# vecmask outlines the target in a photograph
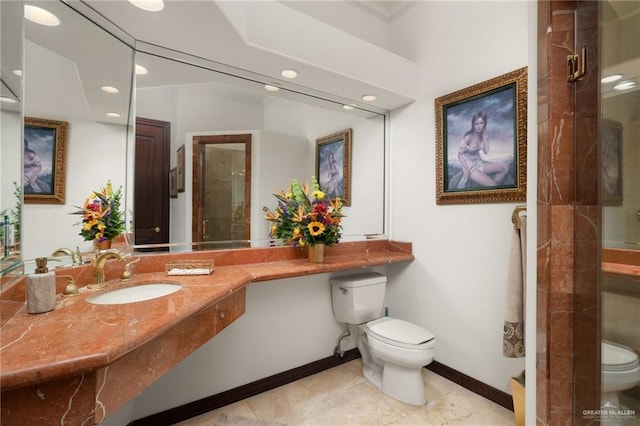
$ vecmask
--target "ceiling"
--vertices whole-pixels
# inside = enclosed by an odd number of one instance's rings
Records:
[[[115,24],[138,41],[166,47],[237,68],[251,71],[268,82],[274,82],[284,87],[300,87],[311,88],[362,104],[361,95],[373,93],[378,97],[370,106],[389,111],[414,101],[413,93],[419,75],[417,65],[380,45],[366,40],[338,22],[329,22],[332,15],[338,18],[348,16],[352,22],[375,19],[373,26],[381,32],[388,30],[388,23],[414,2],[405,0],[391,1],[350,0],[326,2],[303,2],[308,6],[322,3],[319,9],[308,8],[303,12],[295,5],[299,2],[251,1],[234,2],[209,0],[165,0],[165,8],[157,13],[140,10],[126,1],[84,0],[86,4]],[[283,68],[294,68],[300,75],[293,81],[288,81],[279,76]],[[385,72],[384,69],[394,69],[402,74]]]
[[[613,96],[626,95],[640,90],[640,42],[640,1],[623,1],[616,0],[603,3],[602,12],[603,29],[601,43],[602,47],[601,54],[602,77],[615,74],[619,74],[623,76],[621,80],[602,85],[602,94],[605,99]],[[618,83],[629,80],[637,82],[633,89],[623,91],[619,91],[612,88]]]

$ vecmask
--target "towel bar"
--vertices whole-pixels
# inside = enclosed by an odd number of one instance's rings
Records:
[[[511,220],[513,224],[515,229],[520,229],[521,225],[521,221],[519,213],[523,211],[526,213],[526,207],[525,205],[521,205],[515,207],[512,213]]]

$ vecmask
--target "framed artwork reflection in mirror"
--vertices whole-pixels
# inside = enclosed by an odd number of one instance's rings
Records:
[[[177,192],[185,192],[185,145],[183,144],[178,148],[177,153],[177,167],[176,165],[177,171]]]
[[[622,162],[622,154],[623,128],[621,123],[606,119],[602,120],[602,141],[601,180],[601,192],[603,204],[609,206],[617,206],[622,205],[623,201]]]
[[[178,198],[177,185],[177,167],[175,167],[169,170],[169,192],[170,198]]]
[[[30,117],[24,117],[24,137],[23,180],[24,202],[28,204],[65,204],[66,167],[66,153],[68,133],[68,122]]]
[[[342,201],[343,205],[347,206],[351,206],[351,159],[352,129],[348,129],[316,139],[316,177],[322,190],[326,191],[326,195],[332,199],[339,197]]]

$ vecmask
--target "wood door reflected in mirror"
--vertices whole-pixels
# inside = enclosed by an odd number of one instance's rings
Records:
[[[226,244],[215,246],[222,248],[240,247],[245,246],[250,238],[251,178],[251,134],[235,134],[233,135],[195,136],[193,154],[193,187],[192,236],[193,242],[230,242]],[[203,249],[207,248],[206,244],[195,245]]]
[[[164,189],[169,187],[168,180],[168,173],[170,166],[170,123],[168,122],[137,117],[136,121],[135,168],[134,210],[135,214],[135,245],[164,244],[169,243],[169,191]],[[161,251],[169,249],[165,248],[155,248],[154,251]],[[148,251],[148,249],[139,249],[143,251]]]

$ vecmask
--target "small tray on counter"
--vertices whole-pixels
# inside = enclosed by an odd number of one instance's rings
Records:
[[[186,260],[184,261],[171,261],[165,265],[165,271],[166,275],[171,276],[200,275],[210,275],[214,269],[214,263],[212,260],[206,261],[196,261]]]

